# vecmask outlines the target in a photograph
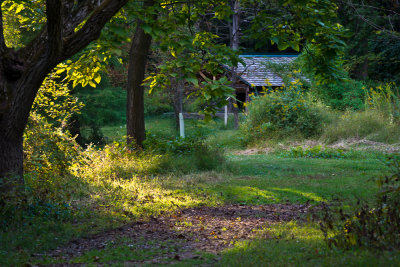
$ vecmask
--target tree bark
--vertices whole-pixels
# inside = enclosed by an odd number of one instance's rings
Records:
[[[145,76],[147,57],[150,47],[152,39],[151,35],[145,33],[141,27],[142,21],[139,20],[131,45],[130,51],[128,73],[127,96],[127,144],[129,145],[133,144],[140,148],[143,148],[143,142],[145,138],[144,101],[144,88],[142,84]],[[150,6],[154,5],[154,0],[148,0],[143,4],[146,6]]]
[[[22,177],[23,173],[23,142],[22,137],[10,138],[5,137],[0,134],[0,178],[4,177],[6,178],[15,176]]]

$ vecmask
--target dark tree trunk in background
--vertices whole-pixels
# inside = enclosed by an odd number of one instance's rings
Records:
[[[231,41],[231,46],[232,50],[236,50],[235,51],[239,49],[239,0],[235,0],[233,4],[233,15],[232,19],[231,36],[230,43]],[[237,129],[239,128],[239,120],[238,111],[239,113],[238,107],[234,107],[232,103],[238,103],[235,101],[231,102],[230,100],[230,105],[233,111],[234,115],[234,128]],[[231,73],[231,80],[234,87],[235,87],[236,83],[236,68],[232,66]]]
[[[182,80],[173,79],[171,83],[170,93],[170,97],[171,105],[173,106],[175,121],[175,126],[176,130],[180,130],[180,124],[179,113],[183,113],[183,107],[184,87],[184,81]]]
[[[76,142],[82,146],[86,145],[84,143],[84,141],[81,132],[80,128],[81,128],[80,122],[78,116],[75,114],[73,114],[70,119],[67,125],[67,128],[71,135],[71,136],[76,137]]]
[[[90,0],[76,2],[72,1],[52,0],[46,0],[46,7],[47,25],[27,46],[16,51],[6,46],[4,38],[2,20],[2,11],[0,7],[0,178],[5,178],[17,175],[23,185],[23,134],[36,95],[43,81],[51,70],[59,63],[67,59],[83,49],[92,41],[98,38],[105,23],[129,0],[106,0],[99,6],[97,6],[98,1]],[[75,28],[85,20],[86,22],[77,32]]]
[[[152,38],[151,35],[145,33],[143,29],[140,26],[142,22],[139,22],[131,45],[129,61],[127,93],[127,144],[135,143],[135,145],[141,148],[143,147],[143,142],[145,138],[144,102],[144,88],[142,85],[145,75],[148,52],[150,48]]]
[[[369,66],[369,62],[368,58],[365,58],[361,63],[356,66],[355,74],[355,78],[359,80],[366,80],[368,77]]]

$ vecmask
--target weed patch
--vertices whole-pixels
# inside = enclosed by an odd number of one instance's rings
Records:
[[[400,250],[400,244],[399,240],[400,232],[400,215],[399,211],[400,199],[400,187],[399,183],[400,177],[400,159],[398,154],[389,158],[388,165],[393,174],[377,179],[379,190],[373,203],[361,203],[354,213],[347,214],[341,210],[335,213],[326,208],[324,218],[321,227],[328,245],[344,249],[348,249],[356,247],[364,247],[385,250]]]

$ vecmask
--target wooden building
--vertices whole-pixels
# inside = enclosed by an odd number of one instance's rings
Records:
[[[237,105],[242,106],[242,102],[248,102],[250,93],[257,93],[261,91],[262,87],[269,86],[273,88],[276,87],[280,87],[284,85],[283,79],[275,72],[268,68],[268,63],[281,64],[289,64],[297,58],[297,55],[240,55],[245,64],[239,63],[236,72],[236,82],[234,85],[236,92],[236,96],[239,101]]]

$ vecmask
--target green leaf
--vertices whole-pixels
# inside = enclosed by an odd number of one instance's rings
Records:
[[[189,77],[185,79],[189,82],[190,82],[196,86],[198,86],[198,82],[197,78],[191,77]]]
[[[299,44],[293,44],[292,47],[295,51],[299,52],[300,50]]]

